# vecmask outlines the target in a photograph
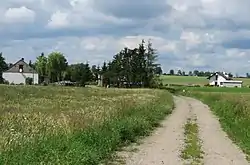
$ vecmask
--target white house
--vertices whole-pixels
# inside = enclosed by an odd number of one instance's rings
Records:
[[[223,87],[242,87],[243,81],[236,81],[229,77],[229,75],[224,72],[223,73],[217,72],[216,72],[212,74],[206,79],[209,79],[209,85]]]
[[[10,83],[17,84],[26,84],[26,78],[32,78],[33,82],[33,84],[38,84],[38,73],[32,68],[24,61],[24,58],[22,58],[9,68],[7,71],[3,72],[3,78]]]

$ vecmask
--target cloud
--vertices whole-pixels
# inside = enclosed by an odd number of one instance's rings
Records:
[[[10,23],[30,23],[34,21],[36,14],[33,10],[26,8],[28,7],[22,6],[18,8],[11,8],[7,9],[4,15],[5,21],[5,22]]]
[[[55,28],[64,28],[69,26],[70,25],[68,17],[68,15],[69,14],[65,13],[59,11],[57,11],[51,15],[51,18],[48,23],[48,27]]]
[[[148,20],[148,19],[157,17],[167,13],[172,8],[167,5],[167,4],[165,0],[154,0],[154,3],[150,0],[138,1],[130,0],[124,1],[118,0],[109,0],[107,4],[107,1],[97,0],[93,0],[93,6],[98,10],[108,15],[112,15],[116,17],[122,18],[139,19],[144,19]]]
[[[0,2],[0,50],[9,62],[14,62],[22,57],[33,60],[42,52],[48,53],[55,50],[62,51],[71,63],[88,61],[94,64],[101,64],[103,60],[110,60],[112,56],[125,46],[129,47],[133,47],[139,44],[142,39],[150,39],[157,50],[159,61],[166,73],[172,68],[176,69],[181,68],[187,71],[196,69],[209,70],[221,70],[241,74],[245,74],[248,65],[250,49],[249,43],[250,37],[250,21],[247,16],[250,14],[249,8],[250,4],[249,0],[165,0],[146,0],[142,1],[122,0],[38,0],[7,0]]]

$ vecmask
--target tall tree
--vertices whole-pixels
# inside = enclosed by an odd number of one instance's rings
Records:
[[[99,69],[96,65],[92,65],[91,70],[91,71],[93,75],[93,80],[96,81],[98,80],[98,76],[100,71],[100,67]]]
[[[182,71],[180,70],[179,69],[177,73],[180,77],[182,75]]]
[[[143,39],[137,48],[130,49],[126,47],[123,49],[113,57],[113,60],[108,63],[103,63],[102,70],[101,74],[103,74],[104,84],[109,83],[119,86],[126,83],[128,87],[135,86],[153,87],[160,81],[159,76],[157,76],[157,73],[162,72],[159,64],[156,64],[157,57],[156,50],[152,46],[152,42],[151,44],[150,40],[146,46]]]
[[[174,75],[175,74],[173,69],[171,69],[169,73],[170,75]]]
[[[28,64],[31,68],[35,69],[35,64],[33,64],[31,60],[29,60],[29,64]]]
[[[231,73],[228,74],[229,78],[233,78],[233,74]]]
[[[67,61],[65,57],[62,53],[58,52],[53,52],[48,55],[48,60],[47,65],[48,75],[51,81],[52,82],[61,81],[63,78],[64,73],[66,70],[68,63],[67,65]]]
[[[156,67],[156,74],[157,74],[161,75],[162,73],[162,69],[159,65],[159,67]]]
[[[92,79],[92,73],[88,63],[85,64],[81,63],[79,64],[77,64],[71,65],[71,80],[78,83],[82,86],[85,86],[86,82],[91,81]]]
[[[146,64],[146,68],[147,78],[145,82],[145,87],[151,87],[155,85],[155,83],[159,81],[159,76],[158,78],[155,74],[156,67],[157,67],[160,65],[155,63],[157,60],[157,56],[158,58],[156,51],[156,49],[154,49],[150,40],[149,39],[147,46],[146,59],[145,57]]]
[[[48,76],[47,69],[47,57],[44,56],[44,53],[40,53],[42,54],[36,58],[35,67],[36,71],[38,72],[40,84],[42,82],[44,82],[46,76]]]
[[[2,75],[4,71],[8,69],[8,65],[5,61],[5,59],[2,54],[1,52],[0,54],[0,83],[3,83],[3,79]]]
[[[193,73],[194,76],[199,76],[199,71],[198,70],[194,70]]]

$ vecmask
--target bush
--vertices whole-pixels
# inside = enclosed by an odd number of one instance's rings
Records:
[[[3,82],[3,84],[9,85],[10,84],[9,81],[8,81],[4,79]]]
[[[34,84],[33,83],[33,78],[27,77],[25,80],[25,84],[30,85]]]
[[[209,84],[206,84],[203,86],[208,87],[213,87],[213,86]]]

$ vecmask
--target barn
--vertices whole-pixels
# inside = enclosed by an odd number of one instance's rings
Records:
[[[243,81],[238,81],[234,80],[230,77],[229,76],[229,75],[224,72],[223,73],[219,72],[216,72],[212,74],[207,78],[209,81],[209,85],[213,86],[226,87],[237,87],[241,88],[243,83]]]
[[[26,79],[31,77],[33,84],[38,84],[39,81],[38,77],[38,73],[32,68],[24,61],[24,58],[21,58],[21,59],[11,66],[7,71],[3,72],[3,78],[10,83],[15,84],[26,84]]]

